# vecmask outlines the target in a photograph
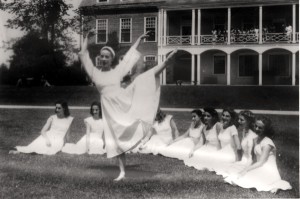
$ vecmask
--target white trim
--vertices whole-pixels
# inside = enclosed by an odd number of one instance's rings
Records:
[[[120,19],[119,23],[120,21],[119,28],[119,43],[132,43],[132,18],[120,18]],[[122,31],[121,27],[122,25],[122,19],[130,19],[130,41],[128,42],[122,42],[122,37],[121,39]]]
[[[108,39],[108,19],[96,19],[96,31],[97,31],[96,35],[96,39],[95,43],[98,44],[103,44],[107,43]],[[99,20],[105,21],[106,29],[105,27],[106,35],[105,42],[98,42],[98,21],[101,21]]]
[[[145,38],[144,41],[146,43],[157,42],[158,38],[157,40],[158,35],[158,31],[157,27],[158,29],[157,21],[157,17],[155,16],[146,16],[148,17],[144,17],[144,33],[146,33],[146,24],[147,18],[155,18],[155,40],[153,41],[147,41]]]

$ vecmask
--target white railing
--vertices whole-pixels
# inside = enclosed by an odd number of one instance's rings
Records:
[[[266,43],[283,42],[291,42],[292,40],[292,34],[278,33],[266,33],[264,34],[263,35],[263,42]]]
[[[188,36],[169,36],[165,37],[167,38],[167,45],[175,45],[182,44],[180,45],[186,44],[184,45],[189,45],[191,44],[191,40],[192,40],[190,35],[186,35]]]
[[[259,36],[256,34],[231,34],[230,37],[230,42],[234,44],[255,44],[259,43]],[[282,33],[267,33],[263,34],[263,43],[274,43],[281,42],[288,43],[292,42],[292,34],[290,35]],[[218,44],[223,44],[227,43],[227,35],[200,35],[200,45],[205,44],[203,45],[209,44],[213,45]],[[186,35],[184,36],[167,36],[166,39],[166,44],[169,45],[191,45],[192,43],[192,36],[190,35]],[[298,44],[299,40],[299,32],[296,32],[295,37],[297,38],[295,39]],[[199,36],[195,35],[194,40],[195,45],[199,44],[198,43],[198,37]],[[163,37],[161,37],[161,38],[163,42]]]
[[[227,42],[227,38],[223,35],[217,36],[219,35],[201,35],[200,38],[201,44],[223,44]]]
[[[259,39],[259,36],[256,34],[231,34],[231,43],[258,43]]]

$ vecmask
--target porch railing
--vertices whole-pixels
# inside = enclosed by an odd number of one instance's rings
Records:
[[[283,42],[291,42],[292,40],[292,34],[278,33],[265,33],[263,36],[263,42],[266,43]]]
[[[258,43],[259,41],[259,35],[255,34],[231,34],[231,43]]]
[[[189,35],[187,36],[168,36],[166,37],[167,41],[167,45],[171,45],[186,44],[191,44],[192,37]]]
[[[256,34],[231,34],[230,38],[230,42],[234,44],[255,44],[259,43],[259,36]],[[264,34],[263,35],[263,43],[289,43],[293,41],[291,33],[290,35],[283,33],[266,33]],[[227,42],[227,35],[200,35],[200,44],[203,45],[208,44],[212,45],[219,44],[226,44]],[[166,44],[169,45],[191,45],[192,43],[192,36],[190,35],[186,35],[184,36],[167,36],[166,39]],[[299,41],[299,33],[298,31],[295,35],[295,39],[298,44]],[[196,34],[194,38],[195,45],[199,44],[198,43],[198,37]]]
[[[200,38],[200,43],[203,44],[223,44],[227,42],[227,37],[226,37],[223,35],[201,35]]]

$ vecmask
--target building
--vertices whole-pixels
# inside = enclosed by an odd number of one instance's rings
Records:
[[[92,20],[83,23],[85,27],[89,25],[97,28],[97,35],[90,41],[99,47],[107,42],[110,33],[115,32],[121,45],[125,47],[130,45],[142,34],[147,31],[151,31],[151,35],[141,46],[140,50],[144,56],[138,65],[151,65],[162,62],[170,52],[176,48],[180,49],[173,67],[167,68],[161,75],[162,84],[174,84],[179,83],[201,85],[209,84],[220,85],[298,85],[299,63],[299,4],[297,0],[181,0],[174,1],[167,0],[82,0],[80,7],[81,12],[84,19],[90,18]]]

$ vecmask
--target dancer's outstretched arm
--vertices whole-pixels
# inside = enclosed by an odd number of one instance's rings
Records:
[[[154,72],[157,77],[166,67],[167,67],[170,62],[174,57],[174,56],[177,52],[178,51],[176,48],[175,50],[171,52],[165,61],[158,65],[154,67]]]
[[[88,50],[88,39],[90,35],[95,33],[95,29],[91,29],[86,35],[86,36],[83,41],[82,48],[81,46],[81,51],[79,52],[79,56],[81,63],[82,63],[85,70],[89,77],[92,79],[93,71],[94,66],[91,59],[90,58]]]

